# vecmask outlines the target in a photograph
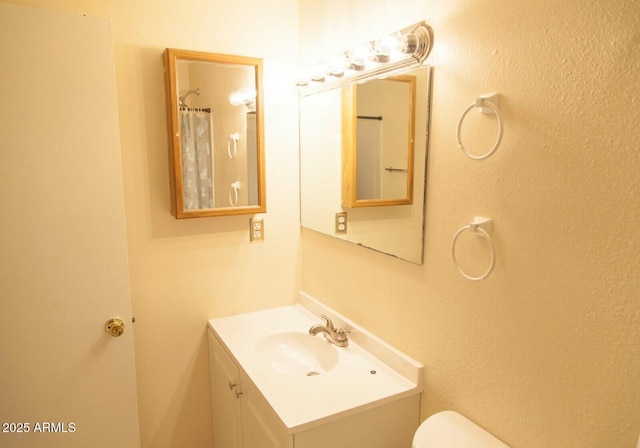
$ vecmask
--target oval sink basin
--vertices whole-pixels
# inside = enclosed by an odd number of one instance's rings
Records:
[[[312,376],[328,372],[338,364],[338,353],[336,348],[322,336],[313,336],[307,333],[291,332],[284,332],[270,335],[265,337],[259,341],[257,346],[258,356],[275,371],[283,374],[295,376]]]

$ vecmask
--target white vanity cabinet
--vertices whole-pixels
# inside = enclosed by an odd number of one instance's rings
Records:
[[[214,439],[214,448],[313,448],[340,447],[395,448],[411,446],[412,437],[419,424],[419,413],[422,388],[423,366],[329,309],[323,308],[307,297],[306,306],[294,305],[210,320],[208,331]],[[338,348],[307,333],[311,326],[322,321],[321,314],[326,314],[350,332],[350,346]]]
[[[275,413],[247,375],[235,362],[213,333],[209,330],[209,351],[211,378],[211,387],[214,439],[214,448],[284,448],[291,447],[285,426],[279,420]]]

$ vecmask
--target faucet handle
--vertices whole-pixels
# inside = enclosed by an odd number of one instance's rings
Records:
[[[349,333],[349,331],[342,327],[335,331],[334,338],[334,343],[340,347],[344,347],[348,345],[349,343],[348,337]]]
[[[321,317],[322,318],[326,321],[326,327],[330,329],[331,331],[335,331],[336,330],[334,325],[330,318],[324,314],[322,314]]]

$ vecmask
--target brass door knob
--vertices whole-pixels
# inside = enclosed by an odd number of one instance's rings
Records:
[[[105,329],[107,333],[113,337],[118,337],[122,335],[124,331],[124,321],[119,318],[115,317],[108,320],[105,324]]]

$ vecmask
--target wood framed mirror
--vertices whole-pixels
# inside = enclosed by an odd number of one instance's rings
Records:
[[[416,78],[412,75],[398,75],[343,87],[342,93],[342,136],[343,156],[342,179],[342,206],[347,208],[404,205],[413,204],[415,112],[416,90]]]
[[[266,198],[264,152],[263,72],[262,59],[257,58],[173,49],[166,49],[164,53],[166,95],[169,141],[171,200],[172,213],[177,219],[203,217],[262,213],[266,212]]]

